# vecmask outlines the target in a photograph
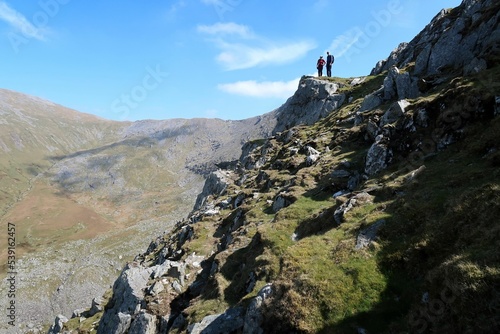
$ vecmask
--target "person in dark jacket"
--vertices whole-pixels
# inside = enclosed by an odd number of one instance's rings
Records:
[[[320,56],[320,57],[317,62],[318,77],[321,77],[322,75],[323,68],[325,64],[325,59],[324,61],[323,56]]]
[[[330,77],[331,77],[331,69],[334,62],[334,56],[327,52],[326,66],[327,72],[327,76]]]

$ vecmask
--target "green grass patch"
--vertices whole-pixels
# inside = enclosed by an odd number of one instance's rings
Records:
[[[201,322],[204,317],[211,315],[223,313],[225,312],[229,305],[222,299],[197,299],[195,303],[191,306],[185,309],[184,312],[188,315],[187,320],[191,323]]]

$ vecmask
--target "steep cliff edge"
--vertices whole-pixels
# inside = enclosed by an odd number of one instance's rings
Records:
[[[421,54],[411,42],[401,59],[392,54],[373,75],[359,80],[303,78],[297,92],[279,111],[274,136],[245,143],[240,160],[210,175],[192,213],[171,231],[155,239],[146,250],[125,268],[104,302],[102,311],[66,321],[63,329],[105,333],[393,333],[461,332],[490,333],[499,332],[500,264],[497,252],[500,227],[497,217],[500,213],[500,86],[496,79],[500,74],[500,66],[493,53],[471,53],[467,58],[437,63],[428,59],[426,70],[419,70]],[[440,14],[420,36],[433,35],[429,55],[441,36],[454,29],[448,25],[472,13],[475,24],[462,31],[464,40],[486,29],[482,36],[498,36],[498,6],[492,1],[465,1],[460,7]],[[484,64],[471,71],[461,71],[467,59]],[[500,41],[498,37],[488,41],[486,50]],[[309,106],[306,114],[301,106]]]

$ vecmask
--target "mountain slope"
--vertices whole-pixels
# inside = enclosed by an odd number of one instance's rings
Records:
[[[3,153],[0,157],[1,184],[0,215],[4,214],[10,205],[29,188],[29,181],[50,167],[53,163],[49,157],[58,154],[65,154],[76,150],[90,148],[114,140],[113,132],[126,125],[104,120],[91,115],[83,114],[44,100],[8,90],[0,90],[0,149]]]
[[[203,185],[205,175],[216,168],[216,163],[238,159],[243,141],[268,135],[276,125],[273,114],[240,121],[207,120],[203,119],[129,122],[115,122],[80,113],[46,101],[19,93],[3,90],[0,93],[0,148],[4,151],[0,157],[2,226],[12,223],[16,226],[16,257],[18,270],[17,295],[18,323],[23,327],[46,323],[59,313],[69,313],[86,305],[84,301],[101,295],[112,282],[121,267],[138,253],[146,240],[150,240],[161,230],[169,230],[172,223],[191,209],[195,198]],[[4,278],[6,270],[7,240],[3,237],[0,241],[2,268],[0,275]],[[6,285],[1,285],[1,301],[7,303]]]
[[[465,74],[461,69],[465,59],[455,57],[430,78],[416,70],[417,48],[412,48],[402,63],[360,80],[303,78],[295,95],[280,112],[282,121],[287,114],[298,122],[283,121],[280,130],[273,137],[247,142],[238,165],[211,173],[193,212],[170,232],[160,236],[124,268],[104,302],[104,311],[88,313],[86,320],[76,318],[60,324],[64,329],[103,333],[147,332],[198,333],[406,333],[455,332],[494,333],[500,330],[498,310],[500,279],[500,263],[497,252],[500,227],[498,220],[500,205],[500,85],[493,79],[500,75],[500,65],[491,54],[479,52],[473,56],[487,65]],[[423,33],[438,37],[450,30],[441,30],[442,24],[472,19],[477,23],[468,31],[454,30],[454,44],[488,26],[484,36],[498,36],[499,13],[494,1],[466,1],[457,9],[442,13]],[[332,107],[322,119],[311,125],[294,102],[308,84],[326,90],[334,84],[338,89],[326,95],[343,94],[350,97]],[[318,96],[308,95],[312,103]]]

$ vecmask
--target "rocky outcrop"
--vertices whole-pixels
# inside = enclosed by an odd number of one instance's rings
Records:
[[[261,326],[263,322],[263,316],[264,318],[263,309],[263,304],[272,294],[272,284],[267,284],[259,291],[257,295],[250,303],[247,309],[244,320],[243,333],[246,334],[263,334],[264,332]]]
[[[357,236],[355,249],[358,250],[363,249],[371,245],[376,239],[378,230],[385,224],[385,220],[379,220],[374,223],[368,227],[362,230]]]
[[[159,332],[159,327],[158,329],[156,324],[157,318],[156,316],[149,314],[142,310],[136,317],[129,329],[127,334],[155,334]]]
[[[374,109],[381,105],[384,101],[382,96],[383,90],[385,88],[381,87],[383,88],[370,94],[366,96],[365,97],[358,111],[358,113],[360,113]]]
[[[333,111],[342,106],[346,98],[345,93],[337,93],[342,84],[323,80],[316,78],[303,76],[300,81],[298,88],[294,95],[286,101],[286,103],[279,108],[275,110],[277,121],[276,127],[273,132],[278,133],[300,124],[309,125],[313,124]]]
[[[224,314],[211,315],[204,318],[200,323],[196,323],[188,327],[187,333],[192,334],[209,334],[230,333],[234,333],[241,330],[244,324],[243,319],[244,310],[241,308],[236,308],[232,309],[228,309]]]
[[[146,268],[136,263],[131,263],[125,268],[113,287],[113,297],[106,307],[106,311],[99,324],[98,333],[107,334],[122,334],[127,332],[132,321],[132,317],[139,313],[142,308],[144,300],[144,293],[150,276],[154,268]]]
[[[407,100],[401,100],[392,104],[390,108],[385,112],[380,121],[379,124],[380,127],[384,127],[384,126],[395,122],[399,120],[405,113],[407,108],[410,104]]]
[[[227,176],[227,172],[223,172],[222,170],[218,170],[211,173],[207,178],[202,191],[197,197],[196,202],[194,206],[194,210],[199,210],[206,203],[207,197],[214,195],[215,196],[220,196],[224,194],[228,185]]]
[[[388,164],[390,161],[392,153],[388,145],[389,141],[383,135],[379,135],[368,151],[366,159],[365,173],[369,175],[373,175],[387,168]]]
[[[58,334],[62,332],[64,325],[68,320],[65,316],[61,315],[59,315],[55,318],[54,323],[50,328],[47,334]]]
[[[384,100],[400,99],[415,98],[420,95],[418,84],[419,77],[411,76],[409,72],[401,72],[395,65],[389,69],[388,74],[384,80]]]
[[[451,69],[465,75],[478,72],[485,69],[492,61],[492,57],[500,51],[500,31],[498,27],[500,20],[500,4],[495,0],[464,0],[459,7],[452,9],[443,9],[411,42],[402,44],[384,61],[379,62],[372,71],[372,75],[379,74],[395,66],[403,68],[412,62],[416,62],[412,75],[418,76],[422,78],[443,74]]]
[[[365,192],[360,193],[355,195],[350,198],[344,203],[337,208],[334,213],[334,219],[337,225],[340,225],[343,221],[344,215],[355,207],[369,203],[373,201],[373,196]]]
[[[407,98],[417,98],[420,94],[416,82],[417,78],[411,78],[408,72],[403,73],[396,67],[392,67],[384,80],[384,85],[376,91],[366,96],[363,100],[356,114],[359,115],[365,112],[374,110],[382,104],[391,101],[398,100],[397,104],[393,104],[383,118],[383,122],[382,126],[394,122],[402,114],[404,113],[404,108],[409,105]],[[362,121],[357,122],[361,123]]]
[[[315,149],[309,146],[307,146],[306,149],[306,166],[311,166],[315,163],[317,162],[320,157],[321,153]]]

